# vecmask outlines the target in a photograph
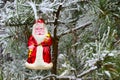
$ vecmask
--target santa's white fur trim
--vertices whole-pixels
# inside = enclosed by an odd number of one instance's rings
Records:
[[[51,69],[53,67],[53,63],[52,62],[48,64],[49,63],[45,63],[48,65],[41,66],[40,64],[40,66],[33,64],[31,64],[27,62],[26,61],[25,65],[27,68],[37,70],[44,70]]]
[[[53,64],[52,62],[50,63],[48,63],[44,62],[43,57],[43,47],[41,45],[37,47],[36,58],[34,63],[33,64],[26,62],[25,65],[27,68],[32,69],[38,69],[36,70],[41,69],[48,69],[52,68]]]

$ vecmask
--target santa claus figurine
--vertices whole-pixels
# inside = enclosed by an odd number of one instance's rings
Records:
[[[47,29],[45,25],[45,23],[43,19],[38,19],[33,26],[32,33],[32,34],[29,39],[28,42],[28,46],[29,50],[27,62],[25,64],[26,67],[30,69],[37,69],[35,70],[44,69],[48,69],[52,68],[53,64],[51,61],[50,47],[52,43],[52,39],[50,34],[49,34]]]

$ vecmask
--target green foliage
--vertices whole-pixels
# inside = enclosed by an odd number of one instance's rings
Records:
[[[111,35],[110,30],[111,32],[110,27],[108,27],[108,30],[103,33],[102,38],[100,34],[98,37],[98,38],[99,39],[94,42],[90,42],[84,45],[83,49],[81,50],[83,50],[81,54],[82,56],[82,54],[86,54],[87,57],[83,59],[82,57],[82,61],[83,60],[85,59],[84,63],[85,61],[84,69],[87,69],[91,67],[95,66],[99,67],[97,68],[99,69],[92,74],[87,76],[94,76],[91,78],[96,79],[114,79],[118,78],[119,75],[117,69],[118,63],[117,65],[115,61],[114,63],[114,59],[116,62],[115,57],[116,59],[116,55],[119,55],[119,52],[113,48],[110,48],[111,45],[109,44],[114,41],[114,37],[111,36],[114,36],[114,32],[115,33],[113,29],[112,33]],[[95,73],[96,75],[93,74]],[[107,76],[104,76],[105,75]]]
[[[119,1],[115,1],[105,0],[97,0],[92,2],[91,1],[91,5],[93,8],[94,12],[96,12],[96,16],[98,16],[97,20],[95,21],[100,23],[98,23],[98,24],[103,26],[103,30],[104,29],[108,28],[105,26],[109,26],[113,29],[116,29],[119,35],[120,30],[119,32],[118,26],[119,26],[118,22],[120,21],[119,16],[120,18],[119,14],[120,10],[119,11],[120,6],[119,5]]]
[[[40,75],[45,76],[50,74],[50,73],[49,69],[48,71],[38,70],[40,71],[34,70],[26,69],[24,65],[25,61],[23,60],[19,60],[17,59],[11,62],[7,62],[1,67],[3,67],[2,70],[2,75],[4,80],[12,80],[10,79],[15,80],[22,80],[27,79],[30,80],[35,78],[33,77],[42,76]]]
[[[8,16],[6,20],[5,19],[5,24],[7,27],[5,28],[7,28],[5,32],[6,32],[6,36],[5,36],[0,39],[6,41],[5,48],[3,54],[9,53],[13,53],[15,55],[19,55],[17,54],[21,55],[21,57],[26,53],[27,45],[27,41],[30,35],[31,31],[31,25],[32,25],[34,21],[33,22],[33,17],[34,17],[31,11],[32,10],[28,5],[27,7],[24,3],[26,2],[22,0],[18,1],[16,1],[15,4],[10,5],[12,4],[9,4],[9,2],[6,8],[6,10],[9,9],[11,10],[7,13]],[[12,6],[14,8],[11,9],[10,7]],[[11,5],[13,5],[15,6],[13,6]]]
[[[120,2],[116,0],[93,0],[86,2],[87,3],[77,1],[72,3],[73,0],[69,1],[65,0],[65,2],[61,0],[52,1],[36,0],[37,5],[37,9],[40,9],[38,5],[38,4],[43,3],[46,5],[42,5],[43,9],[53,10],[51,11],[46,11],[40,14],[47,20],[54,20],[54,13],[61,1],[63,6],[60,14],[60,18],[59,19],[60,23],[58,26],[58,33],[61,33],[62,30],[66,31],[67,29],[71,29],[77,27],[79,27],[82,23],[87,21],[89,20],[93,22],[93,25],[85,27],[83,30],[83,28],[77,31],[75,31],[60,38],[59,45],[58,68],[59,66],[58,73],[61,74],[68,75],[73,75],[72,71],[70,70],[75,70],[77,74],[80,74],[86,70],[93,67],[97,67],[97,71],[96,69],[92,74],[92,72],[85,76],[83,76],[84,78],[89,77],[90,77],[94,80],[99,80],[103,79],[104,80],[106,79],[113,80],[113,79],[118,80],[120,79],[120,70],[119,65],[120,67],[119,56],[120,58],[119,49],[119,45],[116,43],[119,43],[120,35],[119,27],[120,25],[120,14],[119,16],[120,8]],[[24,59],[26,59],[27,55],[27,41],[31,33],[31,28],[34,22],[34,16],[33,11],[31,7],[25,3],[27,1],[25,0],[19,0],[14,4],[8,4],[6,8],[7,9],[9,9],[7,16],[8,16],[5,21],[7,27],[6,28],[6,35],[0,37],[0,41],[5,43],[4,44],[4,49],[3,53],[4,55],[8,53],[12,55],[14,61],[4,62],[3,66],[2,67],[2,75],[4,79],[9,80],[13,79],[14,80],[20,80],[29,79],[39,75],[45,76],[51,73],[49,72],[51,71],[35,71],[26,69],[23,65],[24,63]],[[48,25],[46,26],[51,26],[51,34],[53,30],[53,25],[46,24]],[[54,5],[49,7],[48,3]],[[64,73],[66,71],[69,73],[67,74]]]

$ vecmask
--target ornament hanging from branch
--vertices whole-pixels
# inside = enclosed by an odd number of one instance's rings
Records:
[[[29,39],[28,42],[28,47],[29,49],[27,62],[25,64],[26,67],[30,69],[48,69],[52,68],[53,64],[51,61],[50,47],[52,44],[52,39],[50,33],[49,34],[46,25],[45,27],[44,20],[42,19],[38,19],[34,25],[33,26],[32,34]]]
[[[35,20],[36,20],[35,24],[33,25],[32,34],[29,39],[28,42],[28,50],[29,48],[28,54],[28,58],[25,64],[26,67],[30,69],[40,70],[43,69],[43,70],[47,69],[51,69],[53,65],[53,63],[51,61],[50,47],[52,44],[52,39],[50,33],[48,33],[48,30],[46,26],[45,27],[45,23],[43,19],[42,18],[38,19],[37,20],[37,14],[35,5],[34,6],[31,2],[30,5],[32,5],[32,9],[34,7],[35,9],[33,9],[35,14],[36,14],[35,16]]]

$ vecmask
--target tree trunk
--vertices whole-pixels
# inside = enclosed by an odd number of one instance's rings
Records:
[[[57,74],[57,64],[58,52],[58,44],[59,40],[56,35],[56,32],[53,38],[53,49],[52,47],[53,51],[52,58],[53,66],[52,71],[51,69],[52,74]]]
[[[62,5],[59,5],[58,9],[56,13],[56,17],[54,23],[55,28],[54,29],[53,42],[53,46],[52,50],[53,49],[52,59],[53,65],[53,69],[52,67],[51,73],[56,75],[57,73],[57,65],[58,51],[58,44],[59,40],[57,34],[57,33],[58,20],[60,13],[60,11],[62,7]]]

